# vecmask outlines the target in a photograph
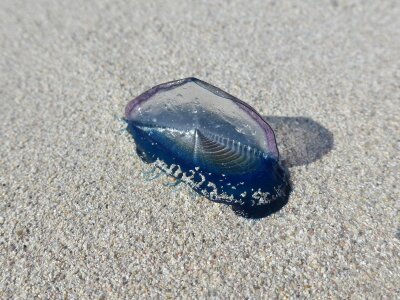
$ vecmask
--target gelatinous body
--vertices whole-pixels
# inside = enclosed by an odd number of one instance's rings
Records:
[[[274,212],[286,204],[290,188],[287,176],[280,164],[278,151],[273,131],[270,127],[252,107],[221,90],[196,78],[188,78],[162,84],[152,88],[127,104],[125,112],[125,116],[128,123],[128,130],[134,138],[138,155],[146,162],[154,164],[168,174],[185,182],[197,192],[213,201],[232,205],[236,213],[246,217],[259,218]]]

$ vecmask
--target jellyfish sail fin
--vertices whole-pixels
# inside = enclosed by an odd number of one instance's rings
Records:
[[[203,164],[216,169],[222,172],[235,173],[245,173],[254,170],[257,166],[261,158],[259,151],[251,148],[236,141],[215,135],[212,137],[208,137],[199,130],[195,130],[195,137],[194,158]]]

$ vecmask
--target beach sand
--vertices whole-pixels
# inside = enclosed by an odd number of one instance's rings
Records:
[[[399,170],[400,94],[400,6],[398,1],[242,1],[95,1],[83,4],[79,1],[27,1],[1,0],[0,8],[0,298],[88,299],[205,297],[232,298],[394,298],[399,296],[400,268]],[[287,205],[271,216],[255,221],[236,216],[229,207],[195,196],[185,186],[167,187],[165,175],[150,181],[146,173],[149,169],[135,154],[135,145],[119,120],[128,101],[154,85],[189,76],[198,77],[249,103],[267,119],[276,132],[281,158],[289,168],[293,189]]]

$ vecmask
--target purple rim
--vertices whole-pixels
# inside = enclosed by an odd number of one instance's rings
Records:
[[[132,100],[126,105],[125,112],[125,116],[127,119],[131,112],[140,104],[147,100],[161,90],[166,91],[182,85],[188,82],[193,82],[207,89],[211,92],[221,97],[223,97],[233,101],[238,107],[246,112],[263,128],[268,144],[274,146],[277,159],[279,159],[279,153],[274,132],[270,125],[269,125],[255,109],[245,102],[208,83],[193,77],[177,80],[164,83],[153,87]]]

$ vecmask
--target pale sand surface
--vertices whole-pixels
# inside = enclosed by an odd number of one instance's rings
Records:
[[[25,1],[1,0],[0,8],[0,298],[62,298],[89,299],[153,297],[233,297],[394,298],[399,295],[400,269],[399,173],[400,73],[400,7],[398,1],[135,1],[94,1],[83,5],[80,1]],[[164,187],[165,176],[148,182],[143,174],[147,169],[134,152],[134,143],[128,135],[118,130],[124,127],[114,116],[122,116],[126,102],[153,85],[192,75],[218,86],[252,105],[269,120],[276,131],[282,157],[289,167],[294,189],[287,205],[276,214],[258,221],[249,221],[236,216],[230,208],[199,197],[193,198],[187,188]]]

